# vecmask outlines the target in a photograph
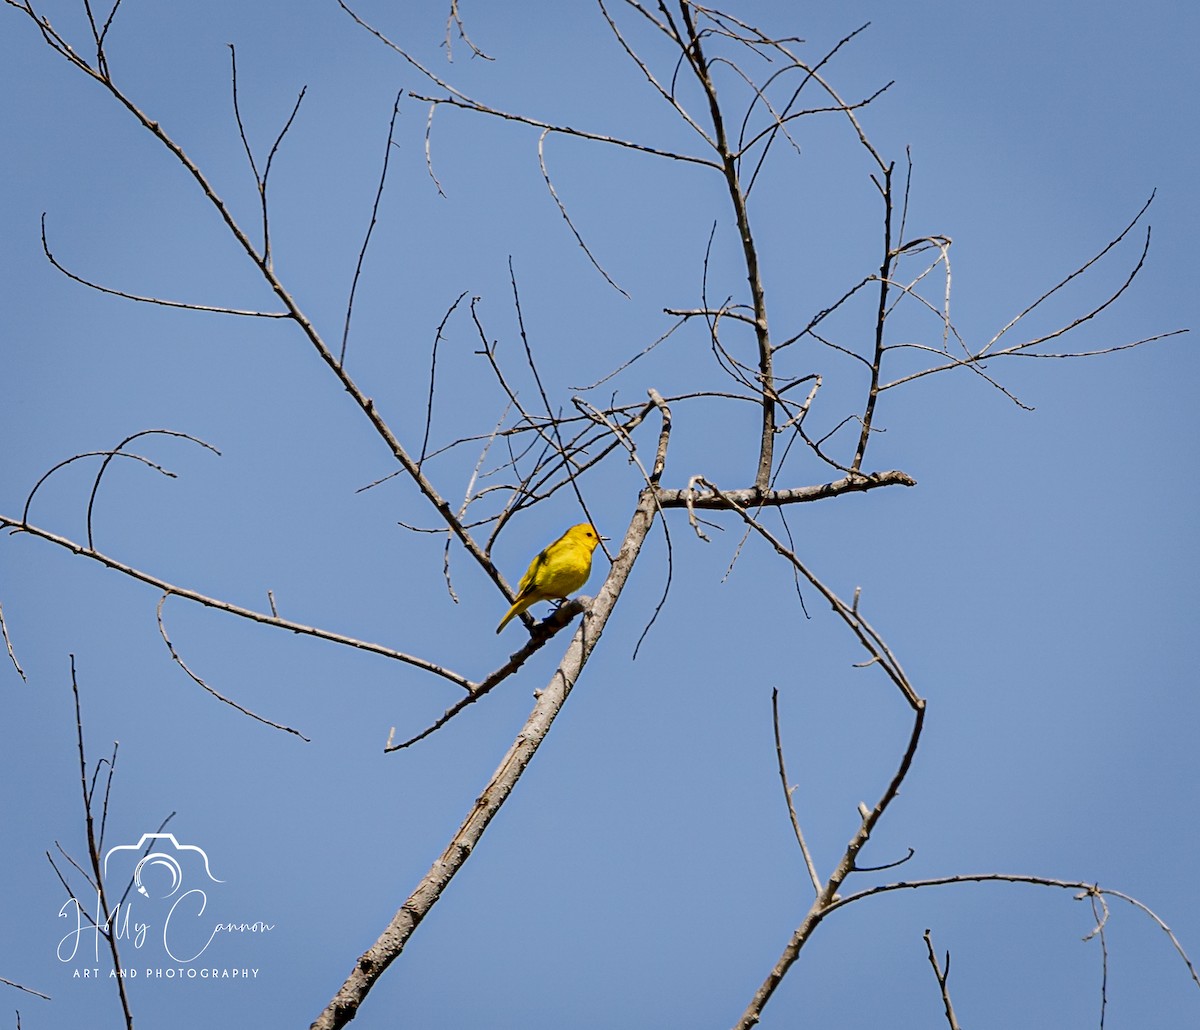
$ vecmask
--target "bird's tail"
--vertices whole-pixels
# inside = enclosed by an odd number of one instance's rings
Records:
[[[495,632],[499,634],[512,619],[527,608],[528,604],[522,604],[519,599],[507,612],[500,622]]]

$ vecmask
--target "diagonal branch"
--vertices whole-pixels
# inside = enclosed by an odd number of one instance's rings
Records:
[[[163,607],[171,593],[163,593],[157,605],[156,614],[160,635],[172,658],[190,679],[218,700],[232,707],[243,714],[263,724],[297,736],[306,742],[311,742],[309,738],[295,729],[272,721],[248,709],[217,691],[199,676],[186,664],[178,653],[167,633],[163,616]]]
[[[847,605],[803,564],[792,550],[769,531],[744,508],[702,477],[693,477],[695,482],[726,502],[752,530],[764,539],[824,597],[870,656],[870,661],[863,664],[878,666],[897,688],[913,712],[914,717],[908,743],[893,776],[873,808],[859,805],[860,823],[832,874],[820,889],[807,915],[793,934],[779,959],[753,997],[736,1026],[741,1030],[758,1024],[763,1009],[837,898],[839,889],[848,876],[857,870],[857,857],[869,840],[874,829],[897,795],[910,769],[918,747],[925,719],[926,703],[916,692],[895,655],[880,635],[859,612],[857,591],[853,605]]]
[[[145,113],[117,86],[108,73],[106,62],[93,66],[83,59],[33,6],[31,0],[4,0],[7,4],[24,12],[36,25],[48,46],[101,86],[165,147],[194,180],[236,241],[283,305],[289,315],[354,402],[362,411],[397,461],[487,575],[500,586],[506,582],[487,554],[454,516],[452,507],[425,476],[367,395],[347,373],[321,335],[276,274],[267,256],[260,253],[201,169],[165,129]]]
[[[391,151],[394,144],[394,134],[402,93],[397,93],[393,105],[379,180],[369,222],[357,260],[347,302],[345,319],[338,361],[339,365],[344,365],[356,292],[369,244],[377,222],[378,213],[387,178]]]
[[[579,245],[594,267],[610,285],[627,299],[630,299],[627,291],[617,284],[600,264],[587,245],[582,236],[572,221],[554,186],[545,161],[544,144],[547,136],[554,130],[545,128],[539,137],[538,144],[538,155],[539,165],[546,185],[561,214]]]
[[[8,979],[4,977],[0,977],[0,982],[6,985],[43,999],[46,1000],[52,1000],[51,996],[43,993],[33,988],[29,987]],[[18,1016],[18,1030],[20,1025]]]
[[[555,124],[492,107],[469,97],[427,68],[400,46],[364,20],[342,0],[337,0],[338,4],[354,21],[437,86],[447,91],[450,96],[436,97],[409,92],[413,98],[435,106],[444,104],[545,130],[603,143],[652,155],[712,167],[720,167],[708,159],[670,151],[616,137]]]
[[[544,619],[533,627],[529,638],[517,651],[512,654],[507,662],[476,684],[470,686],[471,693],[447,709],[441,716],[419,733],[399,743],[393,742],[394,726],[384,749],[385,753],[406,749],[431,735],[449,722],[466,708],[478,701],[522,667],[529,658],[543,647],[578,614],[585,610],[585,598],[576,597],[558,606]]]
[[[533,710],[497,769],[447,846],[375,942],[355,963],[347,978],[323,1012],[313,1022],[310,1030],[333,1030],[352,1020],[371,989],[390,964],[401,954],[412,935],[468,859],[490,823],[514,789],[572,691],[613,610],[652,524],[657,509],[652,489],[643,489],[622,544],[607,578],[585,615],[558,667],[546,686],[540,691]]]
[[[713,140],[687,111],[672,91],[663,87],[646,63],[629,44],[602,0],[597,0],[600,10],[612,33],[621,47],[638,68],[647,81],[690,127],[712,147]],[[656,19],[640,4],[632,0],[626,0],[627,5],[635,9],[662,33],[677,43],[677,38],[664,24]]]
[[[950,969],[950,952],[946,951],[944,971],[939,965],[932,942],[930,929],[927,928],[923,935],[930,963],[939,986],[946,1017],[950,1030],[962,1030],[956,1016],[948,990],[948,981]]]
[[[41,220],[41,239],[44,254],[54,268],[71,280],[102,293],[137,302],[187,310],[225,314],[256,318],[285,319],[293,317],[289,312],[269,312],[213,306],[140,295],[105,286],[71,272],[56,259],[49,247],[46,232],[46,215],[44,211]]]
[[[793,788],[789,786],[784,759],[780,729],[778,703],[778,688],[772,688],[772,707],[774,734],[778,768],[791,823],[801,851],[816,894],[820,895],[821,883],[800,826],[793,799]]]
[[[874,809],[866,810],[865,806],[860,807],[861,823],[848,844],[836,868],[818,895],[804,919],[792,935],[781,956],[757,991],[736,1025],[736,1030],[747,1030],[757,1024],[767,1003],[821,922],[837,905],[839,888],[848,876],[856,870],[856,857],[867,842],[873,829],[896,796],[915,755],[924,721],[925,707],[923,700],[919,700],[908,744],[897,770]]]
[[[9,636],[7,626],[4,619],[2,604],[0,607],[0,634],[3,638],[9,658],[16,671],[22,680],[27,683],[28,679],[18,660]]]
[[[427,660],[378,644],[360,640],[351,637],[284,619],[232,604],[168,582],[117,560],[99,551],[28,523],[0,515],[0,527],[37,537],[84,557],[89,558],[115,571],[165,592],[229,614],[299,634],[309,636],[376,654],[408,664],[453,682],[466,690],[470,690],[470,682],[467,678]]]

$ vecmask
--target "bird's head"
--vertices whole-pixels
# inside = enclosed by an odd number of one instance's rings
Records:
[[[590,551],[594,550],[602,538],[591,523],[581,523],[570,528],[567,533],[568,537],[587,547]]]

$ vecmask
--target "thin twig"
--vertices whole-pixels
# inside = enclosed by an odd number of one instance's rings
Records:
[[[487,438],[481,450],[464,491],[464,499],[455,517],[460,521],[465,521],[468,509],[475,498],[474,489],[484,462],[511,409],[511,401],[504,408],[491,433]],[[454,589],[450,570],[452,535],[449,531],[438,530],[446,533],[446,541],[443,553],[443,574],[451,600],[457,605],[458,597]],[[432,385],[433,371],[431,367],[430,414],[432,409]],[[487,545],[490,552],[491,541]]]
[[[470,681],[465,677],[425,659],[403,653],[383,645],[360,640],[333,632],[279,618],[229,603],[171,583],[119,561],[94,549],[28,523],[0,515],[0,527],[7,527],[17,532],[27,533],[99,563],[118,572],[163,591],[229,614],[296,633],[359,649],[411,665],[455,683],[464,689],[469,689]]]
[[[0,982],[22,991],[41,998],[45,1000],[52,1000],[51,996],[29,987],[8,979],[4,977],[0,977]],[[18,1015],[18,1028],[20,1024],[19,1021],[19,1012]]]
[[[1108,963],[1108,951],[1105,930],[1109,914],[1108,906],[1102,894],[1092,892],[1089,896],[1093,914],[1097,920],[1095,928],[1082,939],[1086,942],[1095,936],[1099,939],[1102,963],[1101,996],[1099,1023],[1100,1030],[1104,1030],[1105,1024],[1107,1004]]]
[[[293,728],[275,722],[248,709],[217,691],[191,670],[178,653],[167,634],[163,617],[163,608],[166,600],[171,594],[166,591],[159,600],[156,612],[159,632],[172,658],[193,681],[218,700],[257,721],[269,726],[297,736],[306,742],[311,742],[310,738]]]
[[[355,295],[371,237],[377,222],[379,208],[386,182],[391,152],[394,142],[394,131],[403,91],[397,93],[393,106],[378,185],[372,207],[369,223],[358,255],[347,302],[342,339],[338,360],[340,364],[344,365]]]
[[[577,407],[590,413],[594,419],[608,429],[629,454],[629,460],[637,466],[647,488],[656,489],[665,466],[665,460],[672,424],[672,419],[669,407],[658,391],[652,388],[648,392],[652,404],[659,410],[662,421],[653,470],[648,472],[639,457],[631,435],[632,425],[621,426],[613,422],[608,413],[600,411],[578,397],[574,399]],[[673,548],[669,526],[655,494],[656,506],[663,532],[666,552],[666,572],[663,592],[658,601],[651,616],[640,633],[632,653],[631,660],[636,660],[642,645],[667,602],[673,580]]]
[[[551,611],[549,615],[534,626],[529,638],[509,659],[506,663],[472,686],[470,694],[447,709],[441,716],[419,733],[399,743],[394,743],[395,727],[391,731],[383,752],[388,753],[405,749],[428,737],[445,725],[466,708],[478,701],[521,668],[530,657],[542,648],[577,615],[586,609],[585,598],[576,597],[564,602]]]
[[[1138,223],[1154,201],[1156,194],[1155,189],[1142,207],[1124,229],[1099,251],[1028,305],[1009,321],[980,351],[981,355],[989,353],[991,349],[1004,335],[1035,310],[1115,248],[1132,230]],[[1078,324],[1078,321],[1053,335],[1059,335]],[[1126,287],[1141,266],[1140,261],[1127,282]],[[1088,314],[1082,321],[1093,316],[1100,308]],[[1146,248],[1149,243],[1149,233],[1147,233]]]
[[[68,854],[61,844],[55,839],[55,846],[58,851],[85,880],[93,894],[97,890],[97,885],[93,878],[92,873],[79,864],[72,856]],[[65,878],[58,869],[48,852],[46,853],[59,876],[60,881],[67,890],[71,897],[75,897]],[[92,925],[96,925],[95,921],[81,906],[81,910],[87,916]]]
[[[563,459],[565,472],[577,499],[588,521],[594,525],[595,521],[584,498],[576,480],[576,474],[568,459],[568,450],[564,444],[558,419],[554,417],[546,390],[539,374],[525,328],[519,293],[511,256],[508,261],[510,280],[518,323],[518,328],[527,361],[548,416],[557,452]],[[600,545],[608,555],[602,539]]]
[[[84,452],[58,462],[43,474],[34,485],[27,496],[22,510],[22,523],[27,522],[34,497],[43,484],[57,471],[77,461],[91,457],[103,457],[107,459],[114,457],[125,457],[139,462],[169,478],[176,478],[173,473],[144,456],[115,449],[116,450]],[[145,431],[172,434],[169,430]],[[93,501],[96,487],[94,483],[92,497]],[[128,437],[121,446],[129,442]]]
[[[761,390],[761,429],[755,484],[759,491],[767,489],[771,478],[775,429],[775,415],[773,359],[765,296],[760,269],[758,249],[750,222],[745,192],[740,177],[737,161],[727,136],[725,119],[707,61],[688,5],[683,3],[680,9],[686,32],[686,39],[672,26],[690,68],[706,97],[715,138],[715,149],[719,157],[728,195],[734,211],[753,308],[754,328],[758,351],[758,373]]]
[[[271,249],[267,194],[269,174],[276,154],[283,139],[292,125],[306,93],[307,86],[301,89],[292,111],[271,147],[264,169],[260,176],[241,115],[238,97],[236,55],[236,50],[232,42],[229,46],[231,59],[231,92],[236,124],[255,180],[260,203],[263,243],[261,262],[266,271],[272,269],[273,263]]]
[[[420,452],[417,463],[418,468],[422,467],[427,456],[429,438],[431,430],[435,393],[438,346],[443,337],[443,333],[448,322],[452,315],[469,291],[462,291],[448,309],[437,327],[431,350],[429,385],[425,425]]]
[[[397,44],[354,12],[344,0],[337,0],[338,4],[354,21],[432,82],[449,93],[449,97],[436,97],[410,92],[414,99],[434,105],[444,104],[541,129],[550,129],[556,132],[665,158],[717,168],[720,166],[708,159],[670,151],[632,141],[552,123],[491,107],[474,100],[428,69]]]
[[[555,130],[547,128],[540,134],[538,142],[538,154],[539,166],[548,190],[575,239],[593,266],[611,286],[626,298],[630,299],[628,292],[618,285],[600,264],[575,226],[568,213],[554,186],[545,162],[544,143],[547,136]]]
[[[611,31],[621,47],[638,68],[649,83],[666,103],[670,105],[687,125],[710,147],[714,145],[713,140],[681,104],[672,90],[664,88],[644,61],[626,40],[602,0],[598,0],[598,5]],[[678,46],[682,45],[679,40],[663,23],[659,22],[638,4],[628,4],[637,10]]]
[[[1166,934],[1172,946],[1185,965],[1194,983],[1200,989],[1200,973],[1170,927],[1149,907],[1131,895],[1111,888],[1100,888],[1097,884],[1079,881],[1070,881],[1023,874],[993,873],[963,874],[909,881],[899,881],[875,886],[837,898],[829,906],[828,913],[865,898],[901,890],[910,890],[967,883],[1004,883],[1023,884],[1079,891],[1074,900],[1082,900],[1097,894],[1122,900],[1143,912],[1149,918]]]
[[[820,895],[821,883],[800,826],[793,798],[793,788],[789,784],[785,766],[780,727],[778,703],[778,688],[772,688],[772,708],[774,735],[778,768],[790,820],[816,895]]]
[[[889,163],[882,171],[883,183],[878,185],[884,202],[883,219],[883,255],[878,276],[879,286],[879,296],[874,328],[874,346],[869,386],[861,420],[861,430],[851,467],[856,471],[861,469],[871,432],[875,407],[880,391],[881,366],[884,352],[885,334],[891,269],[895,256],[892,246],[892,223],[893,213],[892,176],[894,165]]]
[[[0,605],[0,633],[3,637],[10,660],[15,669],[23,681],[27,683],[28,679],[17,658],[9,636],[6,623],[4,617],[2,605]]]
[[[47,19],[38,15],[30,1],[5,0],[8,4],[27,14],[39,30],[46,44],[80,71],[105,88],[152,136],[158,140],[189,174],[268,285],[283,304],[289,315],[354,402],[368,419],[375,431],[424,496],[443,517],[451,530],[488,576],[499,585],[503,579],[487,554],[461,525],[454,520],[451,507],[421,471],[375,406],[374,401],[364,393],[347,373],[315,327],[276,274],[266,256],[260,253],[201,169],[165,129],[137,106],[109,77],[106,65],[94,68],[53,28]],[[290,118],[276,141],[276,148],[292,123]]]
[[[860,806],[860,824],[827,882],[823,886],[808,912],[791,937],[779,959],[756,992],[736,1025],[737,1030],[748,1030],[759,1023],[764,1008],[820,924],[839,904],[839,890],[848,876],[856,870],[856,858],[869,839],[875,827],[896,797],[909,770],[920,740],[925,711],[924,702],[919,700],[908,742],[896,772],[873,809]]]
[[[73,653],[70,657],[71,683],[75,708],[79,764],[89,857],[94,877],[98,901],[97,923],[110,928],[104,935],[109,945],[114,970],[120,971],[124,968],[121,963],[117,941],[117,934],[111,926],[112,912],[109,906],[102,870],[102,843],[96,832],[92,808],[92,797],[87,784],[87,766],[79,689],[76,676],[75,659]],[[127,1030],[133,1030],[133,1018],[125,988],[123,976],[115,976]]]
[[[68,278],[93,290],[132,301],[179,309],[257,318],[286,319],[293,317],[289,311],[270,312],[204,305],[135,294],[99,284],[70,271],[57,260],[49,248],[46,233],[46,213],[43,212],[41,222],[41,240],[44,253],[51,265]]]
[[[452,60],[451,27],[457,28],[459,38],[470,48],[473,57],[477,57],[487,61],[495,60],[482,51],[471,39],[467,33],[459,11],[459,5],[458,0],[451,0],[450,13],[447,19],[444,45],[448,62]]]
[[[211,445],[200,439],[189,434],[177,431],[164,429],[152,429],[138,432],[126,437],[111,451],[106,453],[95,478],[88,502],[86,514],[86,527],[89,547],[94,547],[93,522],[93,513],[95,502],[102,479],[113,457],[124,453],[124,446],[144,436],[161,435],[184,439],[195,443],[220,457],[222,453]],[[167,471],[150,462],[145,463],[171,478],[175,478],[174,474]]]
[[[948,988],[948,981],[950,969],[950,952],[946,951],[944,971],[939,965],[932,942],[930,929],[927,928],[923,935],[927,950],[929,960],[939,986],[946,1017],[950,1030],[962,1030],[954,1011]]]

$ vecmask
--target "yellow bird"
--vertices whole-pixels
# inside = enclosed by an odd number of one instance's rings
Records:
[[[538,601],[564,598],[583,586],[590,576],[593,552],[601,538],[594,527],[587,522],[572,527],[537,555],[520,581],[515,601],[497,627],[497,634],[514,618]]]

